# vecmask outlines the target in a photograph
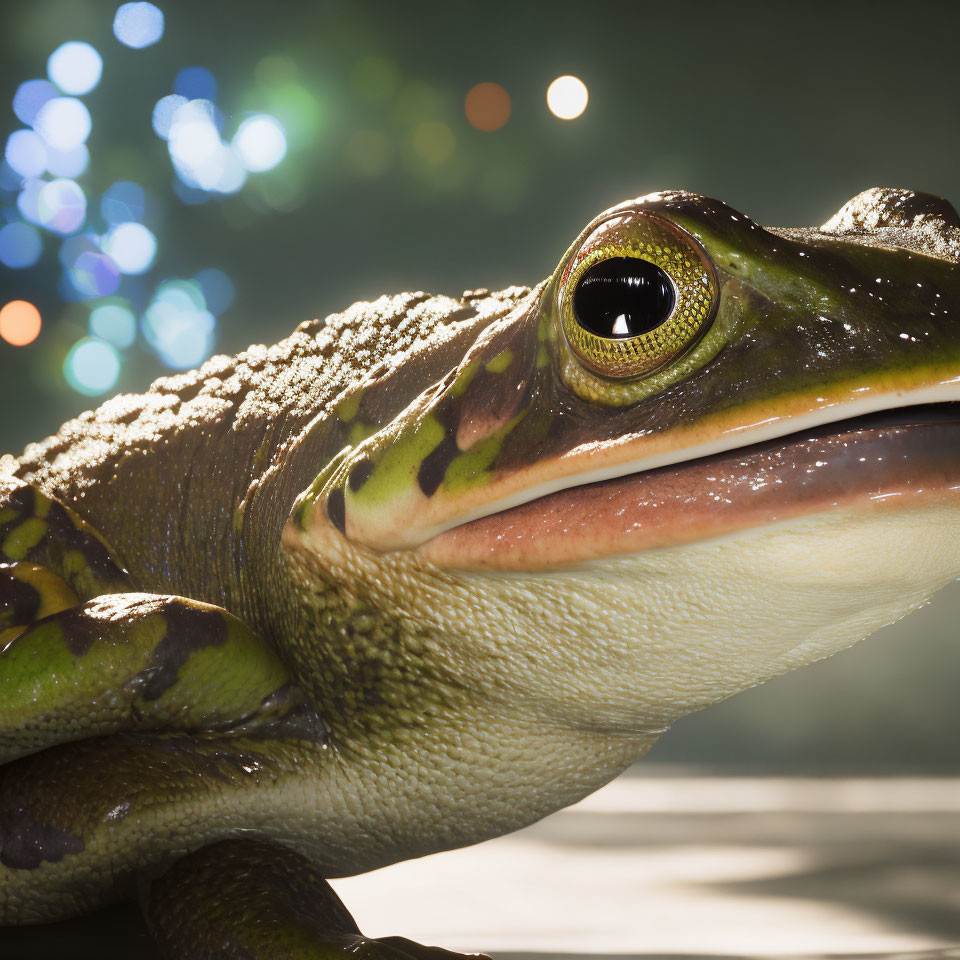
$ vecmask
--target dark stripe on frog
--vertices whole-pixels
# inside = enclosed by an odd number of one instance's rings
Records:
[[[0,811],[0,863],[11,869],[37,869],[43,861],[58,862],[68,855],[82,852],[85,847],[83,838],[67,829],[39,821],[13,797],[5,797],[6,801]]]
[[[343,489],[338,487],[334,489],[328,494],[326,507],[328,516],[331,522],[342,535],[345,535],[346,528],[345,511],[345,497]]]
[[[63,506],[53,500],[47,514],[48,535],[63,544],[65,548],[78,550],[93,574],[99,579],[107,580],[124,578],[124,574],[114,562],[104,544],[97,538],[78,526],[78,518],[71,517]]]
[[[459,455],[460,451],[457,445],[455,434],[448,432],[439,445],[425,457],[418,471],[417,476],[418,483],[425,496],[430,497],[436,492],[450,463]]]
[[[66,610],[57,615],[57,623],[59,627],[63,642],[74,656],[81,657],[87,654],[94,643],[102,638],[104,634],[110,632],[111,622],[90,616],[83,606],[77,606]]]
[[[155,663],[140,673],[135,680],[142,684],[140,696],[148,701],[157,700],[174,685],[180,668],[195,651],[206,647],[223,645],[227,638],[227,623],[219,613],[206,610],[198,610],[174,601],[165,606],[163,613],[166,624],[166,633],[157,646],[154,655]]]
[[[0,566],[0,629],[10,626],[29,624],[35,619],[42,600],[40,592],[33,586],[20,580],[12,574],[11,568]]]
[[[351,491],[357,492],[372,474],[374,470],[374,464],[370,459],[365,457],[356,463],[349,472],[348,481]]]

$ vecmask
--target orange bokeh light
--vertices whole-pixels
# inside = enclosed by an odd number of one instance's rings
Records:
[[[507,123],[511,110],[510,96],[502,86],[493,82],[484,82],[476,85],[468,92],[465,102],[465,112],[469,123],[477,129],[488,132],[498,130]]]
[[[41,330],[41,317],[37,308],[31,303],[21,300],[14,300],[4,305],[0,310],[0,338],[14,346],[24,346],[35,340]]]

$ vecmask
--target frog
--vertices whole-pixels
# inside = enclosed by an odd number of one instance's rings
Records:
[[[0,466],[0,925],[47,923],[135,898],[162,957],[444,958],[444,948],[362,933],[328,881],[503,835],[580,800],[634,764],[677,719],[845,648],[924,604],[960,570],[960,219],[949,202],[921,191],[876,187],[855,196],[819,228],[765,228],[726,203],[683,190],[662,191],[614,205],[585,225],[548,278],[533,287],[387,295],[299,325],[288,338],[157,380],[142,395],[120,394]]]

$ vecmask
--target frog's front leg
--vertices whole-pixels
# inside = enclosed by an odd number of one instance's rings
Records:
[[[337,957],[355,957],[367,960],[452,960],[460,955],[398,937],[371,939],[364,936],[343,903],[308,858],[280,844],[261,840],[237,839],[210,845],[178,861],[165,874],[142,887],[141,901],[150,930],[165,957],[178,960],[223,960],[234,957],[262,960],[284,957],[293,960],[330,960]]]
[[[101,596],[40,619],[14,638],[0,654],[0,763],[61,743],[125,731],[150,730],[211,731],[269,722],[303,703],[284,664],[242,622],[221,608],[181,597],[134,593]]]
[[[70,740],[134,730],[210,731],[250,723],[264,723],[295,708],[301,700],[285,667],[265,644],[227,610],[185,598],[129,592],[136,589],[110,545],[78,515],[33,486],[6,477],[0,485],[0,763]]]

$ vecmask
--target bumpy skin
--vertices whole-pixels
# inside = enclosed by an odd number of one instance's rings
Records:
[[[819,231],[763,229],[721,203],[685,193],[658,194],[615,208],[590,225],[544,285],[449,298],[418,293],[386,297],[301,326],[288,338],[156,383],[142,396],[119,396],[0,465],[0,909],[2,924],[61,918],[142,889],[149,923],[166,955],[180,957],[435,956],[435,951],[404,942],[364,940],[324,880],[516,829],[588,793],[625,768],[677,717],[856,640],[916,606],[959,572],[956,504],[940,461],[918,497],[881,517],[853,500],[822,516],[805,506],[784,530],[774,507],[739,524],[758,528],[755,538],[638,556],[599,521],[588,563],[559,569],[521,545],[505,564],[495,544],[469,563],[455,538],[474,520],[522,503],[535,512],[540,496],[589,482],[683,462],[887,406],[957,399],[960,231],[953,208],[936,198],[893,190],[862,194]],[[557,313],[566,270],[595,226],[623,213],[640,232],[655,220],[706,254],[716,284],[710,324],[676,359],[644,376],[617,381],[596,376],[572,354]],[[788,576],[762,582],[778,563],[806,578],[799,541],[833,552],[831,591],[814,610]],[[852,575],[880,553],[877,575]]]

